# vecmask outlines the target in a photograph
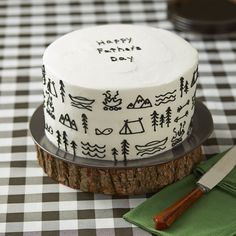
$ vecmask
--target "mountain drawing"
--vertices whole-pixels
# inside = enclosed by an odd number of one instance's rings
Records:
[[[139,94],[134,103],[130,103],[127,107],[127,109],[140,109],[152,107],[152,105],[149,99],[147,98],[145,99],[140,95]]]

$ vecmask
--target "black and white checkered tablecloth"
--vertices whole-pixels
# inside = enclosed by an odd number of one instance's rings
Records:
[[[42,101],[41,58],[46,46],[59,36],[76,29],[91,25],[113,23],[147,24],[173,31],[173,26],[166,20],[166,1],[162,0],[110,0],[104,1],[76,0],[0,0],[0,7],[0,235],[66,235],[95,236],[130,235],[141,236],[149,234],[123,220],[122,215],[145,200],[149,195],[142,195],[126,197],[114,197],[101,194],[93,194],[77,191],[56,183],[45,175],[37,163],[34,145],[28,129],[28,123],[32,114]],[[236,143],[236,34],[211,37],[178,32],[182,36],[189,41],[199,51],[200,63],[199,69],[200,75],[197,95],[212,112],[215,127],[212,136],[204,143],[203,150],[207,158],[230,147]]]

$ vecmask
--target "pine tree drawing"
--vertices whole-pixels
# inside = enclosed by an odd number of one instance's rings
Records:
[[[43,64],[42,69],[43,83],[43,85],[46,85],[46,74],[45,67]]]
[[[76,153],[77,145],[74,140],[70,143],[70,145],[73,150],[73,155],[76,156]]]
[[[86,115],[86,114],[83,113],[81,116],[82,118],[82,125],[84,129],[84,133],[86,134],[88,129],[88,119]]]
[[[61,135],[58,129],[56,132],[57,142],[58,148],[60,148],[61,144]]]
[[[184,86],[184,79],[182,76],[180,79],[180,86],[181,98],[183,96]]]
[[[152,114],[150,115],[151,117],[152,126],[153,126],[155,132],[158,125],[158,122],[159,114],[154,110]]]
[[[169,106],[166,110],[166,124],[168,128],[169,126],[170,122],[171,124],[171,119],[172,111],[170,107]]]
[[[59,81],[60,86],[59,90],[60,89],[61,98],[63,103],[64,103],[65,98],[64,100],[65,96],[65,86],[62,80]]]
[[[112,148],[114,149],[111,149],[113,157],[114,157],[114,161],[116,162],[117,161],[116,157],[118,154],[118,152],[116,148]]]
[[[65,151],[67,151],[68,142],[67,135],[65,131],[63,131],[63,142],[65,147]]]
[[[184,92],[187,94],[189,90],[189,85],[187,80],[185,83],[184,90]]]
[[[164,122],[165,124],[165,118],[164,114],[161,114],[159,121],[159,125],[160,125],[162,129],[163,127]]]
[[[127,160],[127,156],[129,153],[129,147],[130,145],[127,140],[124,139],[121,143],[121,152],[124,158],[124,162],[128,161]]]

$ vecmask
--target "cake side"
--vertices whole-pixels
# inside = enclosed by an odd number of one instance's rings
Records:
[[[197,57],[196,52],[187,42],[174,35],[174,43],[178,44],[174,46],[191,52],[182,51],[182,55],[176,55],[176,51],[171,49],[173,45],[168,48],[168,43],[172,38],[174,34],[167,33],[150,27],[145,27],[147,33],[150,29],[151,35],[157,33],[153,40],[158,36],[158,42],[162,42],[169,37],[165,43],[168,53],[160,45],[159,52],[164,52],[164,59],[147,60],[152,66],[140,66],[150,52],[148,47],[146,52],[144,46],[135,46],[140,48],[135,55],[126,50],[127,45],[118,46],[126,51],[120,52],[119,57],[132,56],[134,61],[109,61],[112,66],[117,63],[111,70],[104,71],[104,67],[98,71],[98,79],[96,75],[97,71],[93,71],[93,78],[86,68],[79,68],[76,82],[70,71],[64,80],[62,75],[68,68],[59,76],[61,69],[56,72],[58,68],[49,60],[54,57],[44,57],[43,75],[45,128],[48,139],[59,148],[76,156],[106,160],[123,161],[150,157],[168,150],[182,142],[188,136],[192,116],[194,112],[197,75]],[[136,30],[132,34],[132,39],[139,38],[135,41],[140,42],[140,32],[136,35],[135,33],[143,28],[132,26]],[[184,66],[176,68],[180,63],[179,58],[183,57]],[[165,64],[166,76],[159,68]],[[87,84],[83,83],[88,73],[90,77]],[[113,37],[120,38],[120,44],[123,33],[119,30],[120,37]],[[112,60],[106,56],[102,62],[106,61]],[[152,65],[156,60],[158,69]],[[108,26],[107,31],[112,39],[112,36]],[[61,50],[56,46],[53,50]],[[100,55],[96,46],[95,51]],[[135,66],[136,70],[129,70]],[[100,78],[101,74],[107,78]],[[106,42],[109,40],[101,39]]]

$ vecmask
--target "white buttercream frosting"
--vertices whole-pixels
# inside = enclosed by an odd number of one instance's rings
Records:
[[[165,30],[145,26],[129,25],[105,25],[78,30],[65,35],[53,42],[46,50],[43,57],[44,110],[46,134],[49,140],[59,148],[76,156],[88,158],[120,161],[125,160],[150,157],[170,149],[184,140],[188,135],[191,119],[194,112],[198,57],[195,49],[187,42],[178,36]]]
[[[197,51],[188,43],[181,38],[170,32],[160,29],[145,26],[127,25],[104,25],[106,26],[93,27],[75,31],[68,34],[60,38],[51,44],[47,49],[44,54],[43,60],[45,65],[48,65],[48,69],[59,78],[68,83],[74,85],[88,88],[101,89],[107,88],[111,89],[128,88],[137,88],[149,86],[155,86],[167,83],[173,81],[177,76],[181,76],[182,72],[187,68],[191,68],[197,59]]]

